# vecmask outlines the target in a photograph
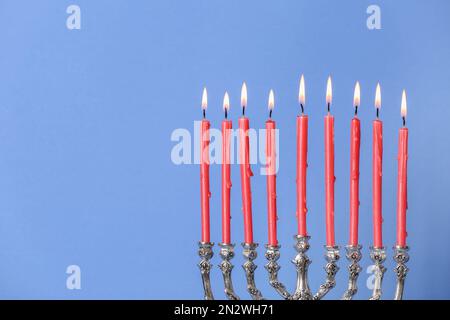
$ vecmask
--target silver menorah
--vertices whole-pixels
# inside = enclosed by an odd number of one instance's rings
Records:
[[[325,281],[320,286],[315,294],[310,289],[308,278],[309,268],[312,262],[307,255],[310,246],[309,242],[310,236],[294,236],[296,254],[292,262],[297,270],[296,289],[291,295],[285,285],[279,281],[278,275],[281,267],[278,263],[281,254],[279,245],[266,245],[265,256],[267,260],[265,267],[268,273],[268,282],[284,300],[322,300],[336,285],[336,275],[339,270],[338,262],[340,258],[340,248],[336,246],[325,246],[325,257],[326,263],[324,267],[326,275]],[[359,275],[362,269],[359,263],[362,257],[362,245],[350,245],[345,247],[346,251],[346,257],[349,262],[348,268],[348,286],[342,297],[342,300],[352,300],[358,290],[357,283]],[[253,300],[264,300],[263,294],[256,288],[255,277],[257,251],[258,243],[242,243],[244,260],[243,266],[247,285],[247,290]],[[240,300],[239,296],[234,291],[232,279],[232,271],[234,267],[231,261],[234,256],[234,244],[219,244],[221,261],[219,268],[223,274],[224,291],[228,300]],[[199,242],[199,248],[198,253],[201,259],[198,265],[200,269],[204,292],[204,300],[214,300],[210,277],[212,266],[210,261],[213,256],[213,243]],[[409,260],[408,247],[395,246],[394,251],[394,259],[397,264],[395,270],[397,278],[394,300],[403,300],[405,280],[409,270],[406,265]],[[370,300],[380,300],[382,296],[382,283],[386,269],[383,265],[386,259],[386,248],[370,248],[370,257],[374,264],[374,270],[375,278],[373,291]]]

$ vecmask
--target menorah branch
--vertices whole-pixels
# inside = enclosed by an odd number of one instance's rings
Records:
[[[219,264],[219,268],[221,269],[223,277],[225,288],[225,294],[229,300],[239,300],[239,297],[235,294],[232,281],[232,270],[234,267],[230,260],[234,257],[234,244],[225,244],[219,243],[220,251],[220,255],[223,261]]]
[[[306,253],[310,247],[309,242],[310,236],[300,236],[298,235],[294,237],[296,241],[294,248],[296,249],[297,253],[296,257],[291,262],[296,266],[297,274],[297,279],[296,290],[292,296],[292,300],[312,300],[313,297],[308,283],[308,269],[311,262],[309,258]]]
[[[324,268],[327,275],[326,280],[320,287],[318,291],[313,298],[315,300],[320,300],[335,287],[336,283],[335,277],[340,268],[336,265],[340,257],[339,248],[338,246],[325,246],[326,251],[325,256],[327,263]]]
[[[265,267],[269,274],[269,280],[270,284],[284,299],[289,300],[291,297],[290,293],[286,289],[284,285],[279,281],[278,276],[278,272],[281,267],[277,262],[280,257],[280,246],[278,245],[275,246],[271,245],[266,245],[266,251],[265,256],[268,262]]]
[[[384,248],[373,248],[372,246],[370,256],[375,265],[374,274],[375,272],[375,281],[372,295],[370,300],[381,300],[382,292],[382,283],[384,275],[386,269],[383,264],[386,258],[386,253]]]
[[[210,242],[199,242],[199,246],[198,255],[200,256],[201,260],[198,265],[200,269],[202,280],[204,291],[204,300],[214,300],[214,298],[211,287],[210,275],[210,271],[212,266],[210,261],[213,256],[213,251],[212,249],[214,244]]]
[[[353,296],[357,293],[358,288],[357,287],[357,280],[362,269],[359,264],[362,257],[361,251],[362,247],[361,245],[354,246],[350,245],[346,247],[346,254],[347,260],[351,263],[348,267],[349,277],[348,283],[348,287],[343,296],[341,300],[352,300]]]
[[[256,249],[259,245],[256,243],[250,243],[252,244],[243,243],[242,245],[244,249],[243,251],[243,255],[246,260],[242,266],[245,272],[246,276],[247,286],[247,290],[253,299],[254,300],[262,300],[264,299],[260,291],[256,287],[254,277],[254,273],[257,267],[257,265],[253,262],[257,257],[257,253]]]
[[[395,252],[394,255],[394,260],[398,263],[395,269],[397,277],[397,281],[394,300],[403,300],[404,285],[407,274],[409,270],[406,265],[409,260],[409,253],[408,255],[409,247],[404,247],[397,246],[393,248]]]

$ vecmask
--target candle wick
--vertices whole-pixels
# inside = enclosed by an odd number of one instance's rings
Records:
[[[206,109],[203,109],[203,118],[206,119]]]
[[[403,123],[403,127],[406,127],[406,117],[402,117]]]
[[[273,110],[271,109],[270,108],[269,114],[269,118],[272,118],[272,114]]]
[[[379,118],[379,108],[376,108],[376,116],[378,120]]]
[[[328,113],[330,113],[330,110],[331,106],[329,102],[327,105]]]
[[[355,108],[355,116],[359,115],[358,114],[358,105],[356,105]]]
[[[225,119],[229,118],[228,117],[228,110],[226,107],[224,111],[225,111]]]
[[[242,109],[242,116],[245,116],[245,106],[243,106]]]
[[[301,113],[304,114],[304,107],[302,103],[300,104],[301,108]]]

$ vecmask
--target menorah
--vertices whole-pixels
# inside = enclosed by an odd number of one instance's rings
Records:
[[[322,300],[336,285],[336,275],[339,270],[338,262],[340,258],[340,246],[325,246],[325,257],[326,263],[324,267],[326,275],[325,281],[320,286],[315,294],[311,290],[308,281],[308,271],[312,262],[306,254],[310,248],[310,236],[295,236],[295,242],[294,247],[297,253],[292,261],[297,271],[296,288],[293,294],[289,293],[285,286],[278,278],[278,274],[281,268],[277,262],[280,257],[280,246],[266,245],[265,256],[267,260],[265,267],[268,273],[268,279],[270,284],[284,300]],[[342,300],[352,300],[358,290],[357,281],[362,268],[359,263],[362,257],[362,245],[353,246],[349,245],[346,249],[346,257],[349,262],[348,269],[348,289],[343,293]],[[257,257],[257,243],[242,243],[245,261],[243,267],[247,284],[247,290],[253,300],[264,300],[262,293],[257,288],[254,276],[257,266],[254,261]],[[220,256],[222,260],[219,266],[223,276],[225,294],[229,300],[240,300],[239,296],[234,291],[232,279],[232,271],[234,267],[231,261],[234,256],[234,244],[220,244]],[[213,256],[214,243],[208,242],[199,242],[199,248],[198,252],[201,259],[199,265],[204,291],[204,300],[214,300],[210,277],[212,266],[210,261]],[[373,291],[370,300],[382,300],[382,283],[386,269],[383,265],[386,259],[386,248],[376,248],[370,247],[370,257],[374,264],[374,272],[375,278]],[[405,264],[409,261],[408,247],[395,246],[394,251],[394,259],[397,264],[395,270],[397,279],[394,300],[402,300],[406,276],[409,270]]]
[[[274,106],[274,91],[270,89],[268,102],[269,118],[266,122],[266,162],[268,225],[268,244],[265,248],[266,266],[269,283],[284,300],[321,300],[336,287],[336,275],[339,270],[340,247],[335,245],[334,224],[335,169],[334,164],[335,151],[334,146],[334,117],[331,113],[332,95],[332,86],[331,77],[328,78],[326,95],[327,111],[325,118],[325,189],[327,245],[325,247],[325,279],[315,293],[309,288],[308,273],[312,262],[307,255],[310,245],[306,230],[306,181],[308,134],[308,116],[304,113],[305,93],[304,76],[300,78],[299,101],[302,113],[297,118],[297,132],[296,213],[298,220],[298,235],[294,237],[296,254],[292,261],[297,271],[296,290],[291,294],[278,277],[281,267],[278,263],[281,254],[277,238],[277,204],[276,184],[277,162],[276,123],[272,117]],[[247,88],[244,82],[241,92],[242,116],[239,120],[239,144],[245,243],[243,245],[243,253],[245,260],[243,266],[247,283],[247,290],[254,301],[264,299],[255,282],[257,250],[258,244],[253,242],[252,223],[252,203],[250,179],[253,175],[250,164],[249,139],[249,118],[245,116],[247,101]],[[342,300],[352,300],[358,290],[357,283],[361,269],[362,247],[358,242],[360,139],[361,120],[357,117],[360,104],[360,83],[356,82],[354,94],[354,117],[351,122],[350,207],[350,244],[345,247],[348,264],[348,286],[342,296]],[[383,124],[380,119],[381,97],[381,88],[378,83],[375,96],[376,118],[373,123],[373,166],[373,224],[374,246],[370,248],[370,257],[374,265],[375,282],[370,300],[380,300],[382,296],[382,284],[386,269],[384,265],[387,255],[382,243],[382,194]],[[406,125],[406,92],[403,90],[401,107],[402,125],[399,134],[397,185],[397,244],[394,248],[394,259],[397,264],[395,270],[397,278],[394,300],[403,299],[404,286],[408,269],[406,265],[409,259],[406,237],[408,133]],[[233,301],[239,299],[233,288],[232,278],[234,247],[230,243],[230,130],[233,124],[228,119],[229,97],[226,91],[223,105],[225,118],[222,123],[222,241],[228,244],[220,244],[220,254],[222,261],[219,266],[223,276],[226,296]],[[213,299],[210,277],[211,265],[210,261],[213,255],[213,243],[209,242],[210,237],[209,176],[209,135],[210,123],[206,118],[207,94],[204,88],[202,99],[201,152],[200,173],[202,242],[199,243],[200,267],[205,295],[205,299]]]

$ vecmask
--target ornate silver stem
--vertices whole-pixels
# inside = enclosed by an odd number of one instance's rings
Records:
[[[372,295],[370,300],[381,300],[382,292],[382,283],[384,275],[386,269],[383,265],[386,258],[386,253],[384,248],[376,248],[370,247],[371,251],[370,256],[375,265],[374,274],[375,272],[375,281]]]
[[[303,236],[297,235],[293,238],[297,241],[294,247],[298,253],[292,262],[296,267],[297,271],[297,281],[296,290],[292,297],[292,300],[312,300],[313,297],[309,287],[308,280],[308,269],[311,262],[306,253],[310,247],[309,242],[310,236]]]
[[[247,285],[247,290],[253,299],[254,300],[262,300],[264,299],[260,291],[256,287],[254,277],[254,272],[258,266],[253,262],[257,257],[257,253],[256,248],[259,247],[257,243],[248,244],[244,242],[242,245],[244,249],[243,251],[243,255],[246,261],[242,266],[244,270],[246,275]]]
[[[278,280],[278,272],[281,268],[277,262],[280,257],[280,246],[278,245],[274,246],[270,245],[266,245],[266,251],[265,256],[268,262],[265,267],[269,274],[269,280],[270,284],[284,299],[289,300],[291,299],[291,295],[286,289],[284,285]]]
[[[204,300],[214,300],[214,298],[211,287],[210,276],[211,265],[210,261],[213,256],[213,252],[212,247],[213,249],[214,244],[210,242],[199,242],[199,246],[198,255],[200,256],[201,260],[198,265],[200,269],[204,291]]]
[[[226,295],[229,300],[239,300],[239,297],[235,293],[233,287],[232,279],[231,274],[234,267],[230,260],[234,257],[234,244],[225,244],[219,243],[220,250],[220,254],[222,261],[219,266],[222,272],[223,278],[224,279],[225,291],[224,289]]]
[[[327,275],[326,281],[320,287],[318,291],[313,298],[315,300],[321,300],[329,291],[335,287],[336,283],[335,277],[339,269],[339,268],[336,264],[340,257],[339,248],[338,246],[325,246],[326,251],[325,258],[327,262],[324,268]]]
[[[357,280],[360,273],[362,269],[359,264],[362,257],[361,251],[362,247],[361,245],[352,246],[351,244],[346,247],[346,256],[350,264],[348,268],[349,273],[348,288],[343,295],[342,300],[352,300],[353,296],[357,293],[358,288],[357,287]]]
[[[406,265],[409,260],[409,256],[408,252],[410,247],[403,247],[397,246],[393,248],[395,252],[394,256],[394,260],[398,263],[395,269],[397,277],[397,281],[395,295],[394,300],[403,300],[404,285],[405,279],[409,270]]]

